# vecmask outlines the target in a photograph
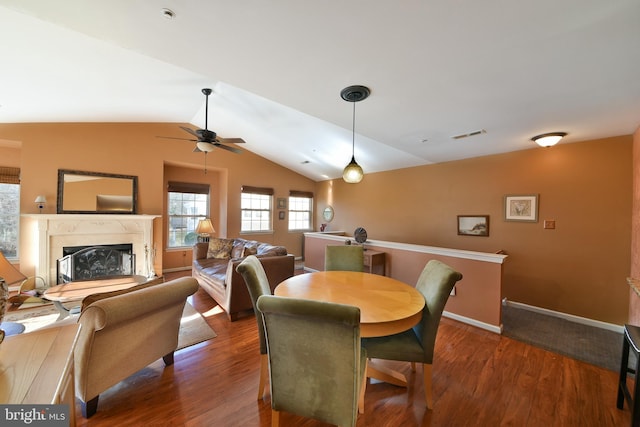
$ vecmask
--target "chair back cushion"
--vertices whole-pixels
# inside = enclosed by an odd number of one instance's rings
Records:
[[[325,249],[325,271],[353,271],[362,272],[364,259],[363,247],[358,245],[328,245]]]
[[[423,310],[423,316],[420,323],[413,328],[417,336],[422,342],[425,353],[425,363],[432,363],[433,353],[437,331],[444,308],[452,290],[457,281],[462,280],[462,274],[456,271],[447,265],[437,260],[430,260],[426,265],[418,279],[416,289],[424,295],[425,299],[425,306]]]
[[[266,273],[259,259],[253,255],[249,255],[241,263],[236,266],[236,271],[241,274],[246,284],[253,305],[258,328],[259,339],[260,343],[260,354],[267,354],[267,348],[264,334],[264,330],[262,318],[256,305],[259,297],[263,295],[271,295],[271,290]]]
[[[272,409],[279,411],[284,411],[341,426],[355,426],[359,393],[366,364],[366,354],[360,344],[360,311],[357,307],[339,304],[266,295],[259,298],[257,305],[263,317],[268,348],[270,372]]]

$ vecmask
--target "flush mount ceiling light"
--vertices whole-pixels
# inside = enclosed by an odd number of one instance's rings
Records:
[[[355,160],[355,103],[364,100],[370,95],[370,91],[367,87],[358,85],[350,86],[343,89],[340,94],[342,99],[348,102],[353,102],[352,137],[352,158],[349,164],[345,168],[343,172],[343,180],[348,183],[359,183],[363,178],[364,174],[362,169]]]
[[[563,137],[568,134],[565,132],[550,132],[552,133],[547,133],[535,136],[531,140],[535,142],[542,147],[550,147],[554,145],[560,141]]]

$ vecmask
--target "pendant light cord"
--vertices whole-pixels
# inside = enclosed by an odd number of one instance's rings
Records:
[[[353,108],[352,127],[352,159],[355,159],[355,116],[356,102],[353,102]]]

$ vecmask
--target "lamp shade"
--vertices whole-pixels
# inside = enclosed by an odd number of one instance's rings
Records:
[[[46,202],[46,197],[42,195],[38,195],[35,200],[34,203],[41,204],[45,204]]]
[[[364,175],[363,170],[357,163],[355,160],[355,157],[352,157],[351,161],[345,168],[343,172],[343,180],[348,183],[358,183],[362,180]]]
[[[24,275],[9,262],[4,256],[2,252],[0,252],[0,277],[4,278],[7,285],[11,285],[24,280],[28,278]]]
[[[568,134],[564,132],[553,132],[551,133],[547,133],[539,135],[533,137],[532,140],[542,147],[550,147],[558,143],[563,137]]]
[[[206,219],[199,220],[199,222],[196,228],[196,233],[201,234],[208,235],[216,232],[212,224],[210,219],[206,218]]]

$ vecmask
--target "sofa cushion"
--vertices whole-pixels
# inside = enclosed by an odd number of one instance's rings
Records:
[[[248,256],[251,255],[256,255],[257,253],[257,248],[254,246],[245,246],[243,249],[242,255],[241,255],[243,258]]]
[[[234,239],[211,238],[209,242],[208,250],[207,254],[207,258],[214,258],[218,259],[231,258],[231,253],[233,246]]]

